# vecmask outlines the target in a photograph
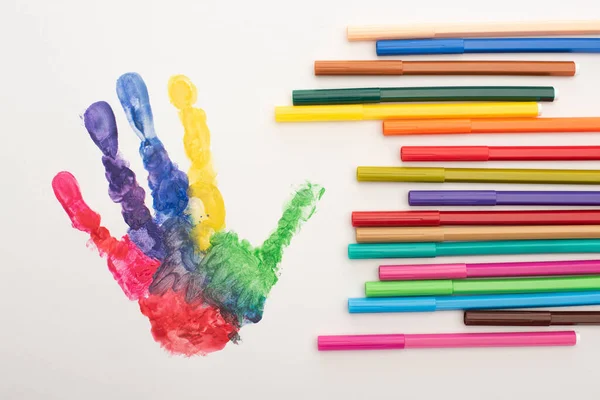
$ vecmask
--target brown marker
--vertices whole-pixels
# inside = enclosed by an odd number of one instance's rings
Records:
[[[389,60],[365,60],[349,61],[342,60],[338,61],[314,61],[314,75],[502,75],[539,76],[575,76],[578,70],[577,63],[570,61],[447,61],[411,61]]]
[[[600,325],[600,311],[528,311],[496,310],[492,311],[480,310],[469,310],[464,312],[464,324],[476,326],[543,326],[566,325]]]

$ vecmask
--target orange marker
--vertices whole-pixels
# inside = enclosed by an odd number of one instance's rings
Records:
[[[383,122],[383,134],[387,136],[402,135],[437,134],[502,133],[533,133],[600,132],[600,117],[572,117],[570,118],[511,118],[477,119],[454,119],[432,120],[387,120]]]

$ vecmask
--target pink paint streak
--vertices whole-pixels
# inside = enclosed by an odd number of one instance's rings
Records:
[[[100,215],[92,210],[83,199],[77,182],[73,175],[68,172],[61,172],[55,176],[52,182],[52,187],[57,198],[70,218],[74,228],[89,233],[91,240],[102,257],[106,257],[108,266],[113,276],[129,299],[135,300],[148,295],[148,288],[152,281],[153,274],[160,265],[160,261],[147,257],[126,235],[120,240],[112,237],[107,229],[100,225],[101,221]]]

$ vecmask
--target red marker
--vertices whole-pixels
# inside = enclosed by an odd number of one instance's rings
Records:
[[[426,161],[430,162],[439,161],[555,161],[600,160],[600,146],[503,146],[499,147],[477,146],[403,146],[400,153],[402,161]]]
[[[461,225],[465,226],[480,225],[600,225],[600,210],[543,210],[521,211],[442,211],[432,210],[430,211],[356,211],[352,213],[352,226],[357,227],[379,227],[442,226]]]

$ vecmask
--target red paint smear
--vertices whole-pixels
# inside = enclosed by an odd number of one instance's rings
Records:
[[[136,300],[148,294],[148,288],[151,284],[153,275],[160,265],[159,261],[148,257],[126,236],[119,240],[111,236],[109,230],[100,225],[101,218],[99,214],[93,211],[84,201],[77,182],[74,176],[68,172],[61,172],[54,177],[52,184],[55,195],[70,218],[74,228],[89,233],[92,241],[101,255],[107,258],[107,264],[113,276],[129,299]]]
[[[147,298],[139,299],[140,311],[149,318],[152,326],[152,334],[155,340],[170,352],[189,356],[198,355],[203,355],[223,349],[229,341],[232,333],[237,333],[238,328],[225,321],[218,309],[200,303],[190,304],[185,301],[182,294],[171,290],[159,296],[151,295]]]

